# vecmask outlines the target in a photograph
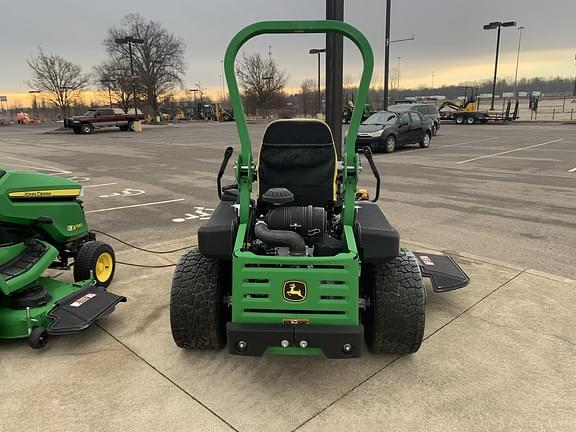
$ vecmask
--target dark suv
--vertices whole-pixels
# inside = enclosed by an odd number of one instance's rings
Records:
[[[412,102],[410,103],[398,103],[394,105],[389,106],[388,109],[394,112],[415,111],[419,112],[427,118],[431,120],[433,124],[432,128],[432,132],[433,136],[435,136],[440,127],[440,115],[438,110],[436,106],[431,104],[417,103]]]

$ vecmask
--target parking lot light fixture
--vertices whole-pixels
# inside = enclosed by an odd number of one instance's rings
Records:
[[[118,44],[122,45],[127,44],[129,49],[130,64],[131,72],[131,78],[133,94],[135,114],[136,115],[138,114],[137,101],[136,89],[135,80],[133,60],[133,55],[132,44],[144,44],[144,39],[136,38],[131,36],[127,36],[123,38],[116,38],[115,41]]]
[[[496,86],[497,72],[498,61],[501,29],[503,27],[515,27],[517,23],[514,21],[509,21],[503,22],[499,21],[495,21],[485,25],[483,27],[484,30],[492,30],[497,29],[497,36],[496,51],[494,73],[491,102],[491,106],[490,110],[493,111],[494,109],[494,103]]]
[[[325,53],[327,49],[323,48],[319,48],[321,49],[311,49],[309,50],[309,54],[313,55],[317,55],[317,89],[318,93],[317,104],[317,113],[321,113],[321,94],[320,73],[320,57],[321,53]]]
[[[517,97],[517,83],[518,71],[520,54],[522,35],[522,31],[527,27],[521,26],[518,27],[519,33],[519,37],[517,55],[514,84],[514,96]]]

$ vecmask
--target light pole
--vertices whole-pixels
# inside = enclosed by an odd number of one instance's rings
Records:
[[[111,85],[113,82],[114,81],[109,78],[106,78],[101,81],[102,84],[106,85],[108,91],[109,101],[109,106],[112,108],[111,86]]]
[[[200,111],[198,108],[197,102],[197,98],[196,93],[200,90],[196,89],[188,89],[188,91],[193,93],[194,101],[193,109],[192,114],[192,119],[197,120],[201,119],[200,118]]]
[[[490,110],[494,110],[494,104],[496,84],[497,75],[497,71],[499,51],[500,39],[501,27],[515,27],[517,22],[513,21],[503,22],[497,21],[499,22],[492,22],[483,26],[483,30],[490,30],[497,29],[497,36],[496,51],[494,73],[491,102],[491,106]]]
[[[271,90],[271,81],[273,78],[273,76],[262,76],[261,79],[267,82],[267,96],[268,100],[267,101],[269,106],[268,107],[268,116],[270,119],[272,115],[271,111],[272,111]]]
[[[225,60],[221,60],[221,67],[222,71],[221,76],[222,94],[222,101],[223,103],[226,98],[225,83],[225,81],[224,61]]]
[[[575,78],[573,92],[573,96],[576,97],[576,76]],[[576,64],[576,53],[574,58],[575,62],[575,66]]]
[[[517,78],[518,74],[519,60],[521,45],[522,35],[522,31],[527,27],[521,26],[518,27],[519,33],[519,37],[517,54],[517,58],[515,71],[514,88],[514,96],[517,97]]]
[[[27,92],[33,95],[33,110],[35,117],[39,119],[39,112],[37,102],[37,94],[41,93],[41,91],[37,90],[31,90]]]
[[[400,64],[402,57],[397,57],[397,90],[398,96],[399,98],[400,88]]]
[[[313,55],[317,55],[317,89],[318,93],[317,104],[317,113],[321,113],[321,94],[320,73],[320,59],[321,53],[325,53],[326,49],[324,48],[320,48],[322,49],[311,49],[309,50],[309,54]]]
[[[389,88],[388,77],[389,79],[389,64],[390,42],[390,29],[391,7],[391,0],[386,0],[386,8],[385,41],[384,78],[384,82],[383,109],[387,110],[388,106]]]
[[[434,88],[434,81],[435,71],[432,71],[431,76],[432,74],[431,87],[433,90]]]
[[[123,45],[124,44],[128,44],[129,52],[130,63],[131,73],[131,78],[133,94],[135,114],[136,116],[138,113],[136,88],[134,70],[133,59],[133,55],[132,44],[140,44],[144,43],[144,39],[135,38],[131,36],[127,36],[123,38],[119,38],[115,39],[115,43]]]

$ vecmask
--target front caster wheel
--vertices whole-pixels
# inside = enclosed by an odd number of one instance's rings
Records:
[[[42,327],[37,327],[33,329],[28,337],[28,342],[31,348],[36,349],[40,349],[44,347],[48,342],[48,333],[46,329]]]

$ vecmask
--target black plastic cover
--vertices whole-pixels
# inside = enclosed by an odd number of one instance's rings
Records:
[[[12,260],[0,267],[0,274],[3,279],[7,281],[18,276],[19,276],[27,271],[31,268],[40,260],[47,250],[47,247],[39,241],[32,239],[23,252]]]
[[[294,194],[286,188],[270,188],[263,194],[261,198],[263,202],[270,203],[270,204],[279,205],[291,203],[294,199]]]
[[[198,244],[200,253],[205,256],[220,259],[231,259],[235,239],[238,226],[237,217],[237,213],[233,202],[229,201],[221,201],[215,210],[207,224],[199,228],[198,233]]]
[[[434,292],[446,292],[465,287],[469,284],[470,278],[461,268],[451,256],[431,254],[428,253],[414,252],[420,267],[423,277],[431,278],[432,286]]]
[[[65,334],[77,332],[85,329],[99,319],[112,313],[118,303],[127,301],[125,297],[116,295],[105,290],[105,288],[96,286],[89,286],[74,293],[64,298],[57,302],[55,307],[47,315],[52,320],[47,330],[49,334]]]
[[[398,232],[389,222],[382,211],[377,204],[367,201],[359,201],[355,204],[360,208],[357,209],[356,218],[355,234],[357,246],[359,250],[361,260],[366,261],[382,259],[388,260],[399,256],[400,250],[400,236]]]

